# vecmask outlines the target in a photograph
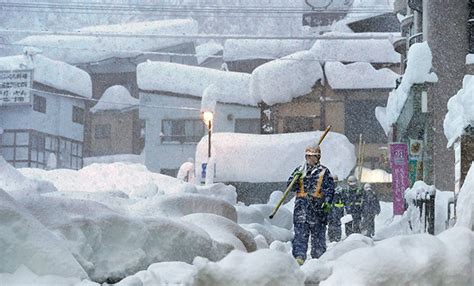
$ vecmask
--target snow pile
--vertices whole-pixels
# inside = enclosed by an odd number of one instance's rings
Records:
[[[123,154],[111,155],[103,156],[91,157],[87,157],[83,158],[83,166],[85,167],[91,165],[95,163],[103,163],[101,164],[108,163],[112,163],[119,162],[133,164],[140,164],[144,165],[145,160],[144,157],[144,153],[139,155],[131,154]]]
[[[456,226],[460,226],[468,228],[474,231],[474,169],[471,165],[462,187],[458,195],[457,202],[457,219]]]
[[[395,51],[391,42],[387,39],[321,39],[316,41],[310,50],[320,62],[337,61],[345,63],[350,62],[386,63],[400,63],[400,55]],[[334,36],[342,36],[338,34],[334,34]]]
[[[340,62],[325,62],[325,72],[329,85],[334,89],[360,89],[383,88],[395,88],[395,82],[399,75],[387,68],[377,70],[369,63],[359,62],[345,65]]]
[[[77,32],[86,34],[84,36],[78,35],[46,35],[30,36],[17,42],[15,44],[38,47],[43,50],[44,54],[51,58],[74,64],[95,62],[114,57],[124,58],[137,56],[147,51],[155,51],[160,49],[185,43],[192,41],[185,37],[181,38],[153,37],[135,37],[132,42],[129,37],[100,37],[86,35],[91,33],[104,34],[149,35],[187,35],[197,34],[198,29],[198,25],[196,21],[191,19],[175,19],[167,20],[129,23],[123,24],[88,27],[80,29]]]
[[[417,43],[411,46],[408,52],[407,61],[407,67],[401,83],[398,88],[391,92],[388,99],[386,107],[376,107],[375,114],[377,119],[387,135],[390,133],[392,124],[396,122],[401,111],[410,92],[411,87],[415,84],[419,84],[427,82],[437,82],[438,80],[436,74],[430,71],[432,67],[432,54],[427,42]]]
[[[465,128],[470,125],[474,125],[474,75],[465,75],[463,81],[463,85],[456,95],[450,98],[447,105],[448,111],[445,117],[443,124],[444,133],[448,141],[447,147],[449,148],[455,141],[458,138],[463,134]]]
[[[200,65],[204,62],[209,58],[218,54],[223,51],[223,46],[215,41],[212,40],[208,42],[197,46],[196,47],[196,54],[198,65]]]
[[[70,91],[68,92],[88,98],[92,98],[92,84],[91,79],[88,73],[78,68],[61,61],[51,60],[51,59],[39,54],[31,49],[25,49],[24,55],[5,57],[0,58],[0,70],[5,71],[31,69],[33,70],[33,81],[61,90]]]
[[[306,50],[310,48],[313,41],[311,40],[284,40],[262,39],[227,39],[224,44],[224,61],[228,62],[229,61],[248,60],[255,59],[275,59],[283,57],[296,52]]]
[[[115,85],[108,88],[104,93],[98,102],[90,110],[93,114],[100,111],[111,110],[121,110],[130,108],[138,106],[139,100],[132,97],[130,93],[124,86],[119,85]]]
[[[242,134],[230,133],[215,133],[212,137],[212,152],[215,156],[216,162],[216,181],[225,182],[243,181],[248,182],[285,182],[293,170],[304,161],[304,148],[310,145],[314,145],[322,134],[321,130],[313,132],[267,135]],[[321,145],[322,153],[321,163],[327,166],[331,172],[341,178],[347,177],[355,164],[355,156],[354,147],[344,135],[330,131]],[[205,162],[207,158],[207,135],[198,144],[196,154],[196,162]],[[196,174],[201,174],[201,164],[196,164]]]
[[[205,90],[209,85],[214,84],[218,90],[219,96],[216,101],[226,103],[237,103],[251,105],[255,106],[257,103],[249,93],[249,89],[250,75],[245,73],[229,72],[200,67],[189,66],[180,64],[160,62],[152,62],[148,62],[137,65],[137,82],[140,89],[147,91],[161,91],[202,97]]]
[[[250,89],[253,96],[257,101],[263,101],[269,105],[280,103],[289,102],[295,97],[301,96],[311,92],[312,88],[317,81],[323,78],[323,72],[320,63],[314,57],[314,55],[307,51],[302,51],[267,63],[260,66],[253,71]]]
[[[21,265],[18,269],[11,274],[9,273],[0,273],[0,280],[3,285],[13,285],[17,286],[26,285],[51,285],[74,286],[99,286],[100,284],[95,283],[88,280],[82,280],[82,282],[80,278],[71,277],[69,278],[56,275],[50,275],[40,276],[31,271],[27,266]]]

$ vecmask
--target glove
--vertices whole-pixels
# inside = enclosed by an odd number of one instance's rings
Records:
[[[298,169],[294,171],[292,175],[294,177],[300,177],[304,174],[299,170]]]
[[[321,207],[325,213],[330,213],[331,209],[331,205],[329,203],[325,202],[323,203],[322,203]]]

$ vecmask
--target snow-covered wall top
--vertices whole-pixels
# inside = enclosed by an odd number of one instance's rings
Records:
[[[119,85],[115,85],[110,87],[105,91],[103,95],[97,103],[97,104],[89,110],[94,113],[99,111],[112,110],[120,110],[139,105],[139,100],[132,97],[129,91],[123,86]]]
[[[300,164],[304,163],[304,150],[307,146],[316,144],[322,134],[321,130],[313,132],[269,135],[240,134],[236,133],[215,133],[212,137],[212,153],[216,163],[216,181],[227,182],[237,181],[250,182],[279,182],[286,181],[293,170]],[[330,132],[321,144],[322,154],[321,162],[330,169],[332,174],[337,174],[341,179],[347,177],[354,166],[356,161],[354,146],[344,135],[338,133]],[[206,135],[198,144],[196,154],[196,174],[201,174],[201,163],[207,161],[208,144]]]
[[[408,52],[407,61],[407,67],[401,83],[398,88],[391,92],[388,99],[386,107],[376,107],[375,114],[377,119],[387,135],[389,135],[392,124],[395,123],[398,118],[408,96],[412,85],[427,82],[437,82],[438,80],[436,74],[430,71],[432,67],[432,54],[427,42],[417,43],[411,46]]]
[[[137,82],[140,89],[152,91],[163,91],[202,97],[204,91],[209,85],[214,84],[215,88],[219,90],[218,102],[229,103],[237,103],[247,105],[256,105],[257,101],[251,96],[249,90],[250,74],[224,71],[172,63],[160,62],[150,62],[138,64],[137,69]]]
[[[270,105],[281,103],[289,102],[295,97],[301,96],[310,92],[313,86],[318,80],[323,78],[323,72],[320,64],[313,54],[307,51],[302,51],[267,63],[260,66],[252,72],[251,91],[253,97]]]
[[[443,125],[445,135],[448,140],[447,148],[449,148],[457,138],[461,136],[465,128],[469,125],[474,126],[474,75],[466,75],[463,80],[463,85],[457,94],[450,98],[448,102],[448,112],[445,117]]]
[[[341,39],[320,39],[315,42],[310,51],[314,53],[319,60],[324,61],[356,62],[385,63],[400,63],[401,56],[395,51],[391,42],[387,39]],[[346,34],[349,36],[352,34]]]
[[[7,71],[12,70],[33,69],[33,80],[39,83],[61,90],[65,90],[78,95],[88,98],[92,98],[92,84],[91,79],[88,73],[78,68],[63,62],[52,60],[44,56],[36,54],[32,51],[25,49],[25,54],[16,56],[4,57],[0,58],[0,70]]]
[[[216,55],[217,53],[222,52],[223,48],[224,47],[220,44],[212,40],[208,42],[203,44],[201,44],[195,47],[196,53],[197,61],[199,65],[212,56]]]
[[[345,65],[340,62],[325,62],[325,73],[328,84],[334,89],[359,89],[382,88],[395,88],[395,81],[399,76],[398,74],[387,68],[377,70],[369,63],[363,62],[359,62]]]
[[[17,42],[17,44],[24,45],[30,45],[42,49],[44,54],[51,58],[64,61],[70,63],[86,63],[99,61],[112,57],[131,57],[139,55],[144,51],[152,51],[191,41],[189,38],[167,38],[145,37],[118,37],[62,35],[40,35],[36,36],[30,36]],[[198,30],[198,26],[197,22],[191,19],[175,19],[169,20],[131,23],[115,25],[108,25],[88,27],[77,30],[86,34],[95,33],[120,33],[136,35],[142,34],[151,35],[167,35],[171,34],[176,35],[197,34]]]
[[[276,59],[300,51],[309,49],[313,41],[307,40],[283,40],[261,39],[230,39],[225,41],[224,48],[224,61],[230,61],[254,59]]]

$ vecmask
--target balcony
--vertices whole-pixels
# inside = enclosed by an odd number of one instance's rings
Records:
[[[415,34],[409,38],[408,43],[408,47],[411,47],[413,44],[418,43],[424,42],[423,41],[423,33],[418,33],[416,34]]]
[[[401,54],[406,54],[406,37],[402,37],[393,42],[393,44],[395,51]]]

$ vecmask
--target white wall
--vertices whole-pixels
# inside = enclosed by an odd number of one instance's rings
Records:
[[[145,163],[148,169],[152,171],[158,172],[162,169],[177,169],[190,157],[195,159],[195,155],[197,143],[166,143],[162,144],[160,135],[162,126],[161,120],[166,119],[200,119],[200,114],[201,98],[195,98],[153,94],[144,92],[140,92],[140,108],[139,110],[140,118],[146,120],[145,151]],[[216,112],[214,116],[214,123],[213,132],[234,132],[235,128],[235,119],[260,119],[260,109],[257,107],[246,106],[233,104],[226,104],[218,103],[216,107]],[[193,108],[197,110],[192,110],[159,108],[164,106],[171,107]],[[232,114],[232,120],[228,119],[228,114]]]
[[[84,130],[83,125],[72,122],[72,113],[73,105],[83,108],[85,107],[84,100],[59,96],[39,91],[35,91],[34,93],[46,98],[46,113],[41,113],[33,110],[33,93],[31,99],[31,105],[7,106],[0,106],[0,117],[2,124],[1,128],[6,129],[31,129],[50,134],[65,137],[83,142],[83,136]]]

